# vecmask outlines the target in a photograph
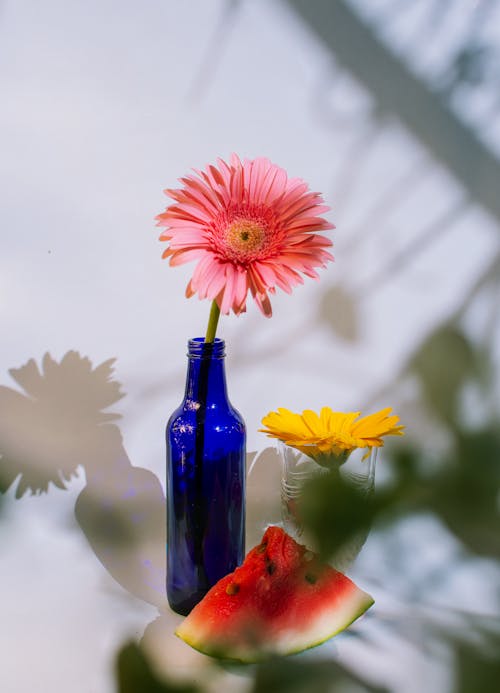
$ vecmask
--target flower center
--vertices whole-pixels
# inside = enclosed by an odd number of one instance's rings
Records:
[[[257,221],[243,218],[237,218],[228,225],[224,233],[224,239],[227,245],[227,249],[232,256],[236,259],[247,259],[251,256],[254,256],[264,245],[266,238],[266,230],[264,226]]]

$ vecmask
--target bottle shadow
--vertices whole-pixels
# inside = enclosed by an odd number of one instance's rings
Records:
[[[121,433],[115,422],[121,415],[105,411],[124,396],[120,383],[113,379],[113,358],[94,368],[90,360],[75,351],[69,351],[59,363],[46,353],[40,369],[33,358],[19,369],[11,369],[9,373],[22,391],[0,385],[0,493],[4,494],[12,487],[18,500],[27,492],[35,495],[48,492],[52,484],[63,491],[81,467],[85,471],[86,484],[76,500],[75,517],[96,557],[116,581],[131,594],[159,607],[165,604],[165,562],[166,522],[165,497],[159,479],[150,471],[132,464],[124,448]]]

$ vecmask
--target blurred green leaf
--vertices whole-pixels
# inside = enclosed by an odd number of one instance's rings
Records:
[[[319,318],[328,325],[336,335],[349,342],[356,342],[359,338],[359,321],[358,306],[355,297],[347,291],[345,287],[338,285],[328,288],[322,297],[319,308]]]
[[[374,496],[363,491],[347,481],[337,473],[328,473],[312,479],[305,485],[298,509],[299,514],[305,529],[315,537],[319,552],[323,560],[327,560],[357,536],[367,534],[377,510]]]
[[[376,687],[367,683],[354,674],[343,667],[340,663],[332,661],[301,662],[296,659],[287,658],[269,661],[258,666],[252,693],[384,693],[386,689]]]
[[[497,693],[500,687],[500,656],[497,649],[497,654],[480,652],[476,648],[463,644],[457,647],[455,652],[456,664],[456,679],[457,685],[456,689],[457,693]]]
[[[430,508],[438,514],[448,527],[465,545],[468,549],[480,555],[500,557],[500,512],[498,501],[500,494],[500,434],[498,429],[489,428],[475,432],[458,432],[456,438],[456,454],[450,463],[433,481],[433,496]]]
[[[428,406],[444,422],[452,425],[456,423],[459,404],[459,397],[461,389],[468,379],[476,372],[477,366],[476,354],[472,345],[459,329],[451,325],[445,325],[430,335],[410,362],[410,370],[416,373],[421,383],[424,397]]]
[[[123,646],[118,654],[117,661],[118,693],[196,693],[199,689],[193,685],[187,684],[174,684],[161,681],[153,670],[142,649],[135,642],[129,642]]]

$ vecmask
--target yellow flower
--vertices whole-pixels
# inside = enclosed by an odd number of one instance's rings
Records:
[[[301,415],[279,407],[277,412],[271,412],[261,420],[266,429],[259,429],[270,437],[276,438],[310,456],[320,464],[327,465],[332,462],[332,456],[336,457],[339,463],[343,463],[355,448],[366,448],[379,447],[383,445],[382,437],[388,435],[403,435],[404,426],[398,425],[399,417],[391,414],[392,408],[386,408],[360,419],[360,412],[345,413],[332,411],[329,407],[323,407],[319,415],[310,410],[305,410]]]

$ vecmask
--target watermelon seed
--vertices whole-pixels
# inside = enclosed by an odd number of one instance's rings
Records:
[[[267,542],[263,542],[262,544],[258,546],[256,552],[259,554],[263,553],[266,550],[267,546]]]
[[[230,596],[232,596],[238,593],[240,588],[238,584],[236,583],[230,583],[226,588],[226,594]]]
[[[316,576],[312,574],[306,573],[305,575],[305,579],[308,583],[313,584],[315,584],[317,580],[317,578]]]
[[[310,562],[314,557],[314,553],[313,553],[310,551],[306,551],[303,557],[306,562]]]
[[[271,562],[267,565],[266,569],[269,575],[273,575],[273,574],[275,571],[276,567],[275,563]]]

